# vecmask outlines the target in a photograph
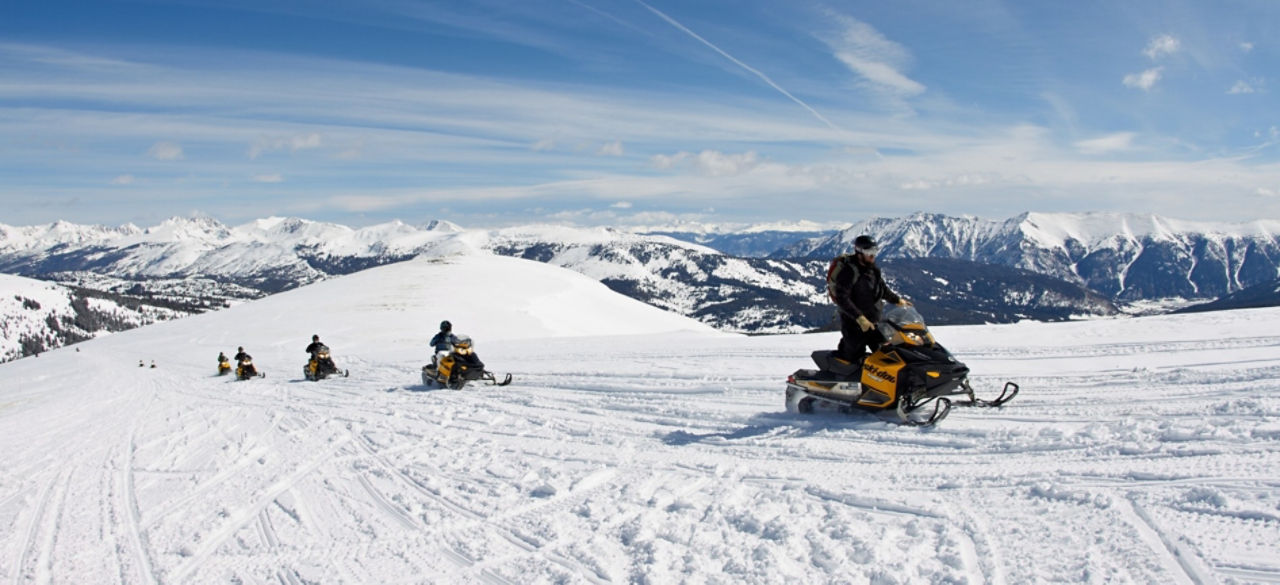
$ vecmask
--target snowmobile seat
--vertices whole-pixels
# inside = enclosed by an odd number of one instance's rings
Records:
[[[835,350],[815,350],[810,356],[822,372],[829,372],[841,376],[852,376],[860,374],[862,365],[861,360],[852,362],[840,358]]]

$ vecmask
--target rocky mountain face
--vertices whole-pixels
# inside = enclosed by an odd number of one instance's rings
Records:
[[[1151,215],[1095,214],[1025,214],[1002,221],[921,213],[901,218],[878,218],[861,222],[837,233],[788,245],[770,256],[781,258],[827,258],[852,251],[854,237],[869,233],[878,239],[883,259],[916,258],[956,259],[1014,267],[1080,284],[1119,302],[1176,297],[1188,299],[1211,299],[1280,278],[1280,220],[1227,225],[1173,220]]]

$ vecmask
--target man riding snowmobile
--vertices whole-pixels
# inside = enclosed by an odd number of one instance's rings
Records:
[[[478,380],[490,385],[505,386],[513,380],[511,374],[506,374],[502,381],[497,380],[495,374],[487,370],[476,354],[470,337],[466,335],[453,335],[450,328],[446,330],[447,321],[442,324],[442,331],[431,341],[436,352],[431,363],[422,368],[423,384],[428,387],[444,387],[456,390],[462,389],[468,382]],[[441,346],[436,343],[442,336],[451,337],[452,341],[445,352],[440,351]]]
[[[224,375],[229,373],[232,368],[228,357],[221,351],[218,356],[218,375]]]
[[[304,376],[307,380],[316,381],[321,380],[329,376],[341,373],[345,377],[349,372],[339,370],[331,358],[329,348],[324,344],[320,342],[318,335],[313,335],[312,343],[308,345],[305,351],[312,356],[304,367]]]
[[[972,406],[999,406],[1011,400],[1020,390],[1016,383],[1006,382],[1004,389],[996,399],[988,401],[977,398],[968,380],[969,369],[934,339],[918,312],[912,306],[891,306],[885,309],[878,330],[886,341],[859,363],[851,363],[840,358],[837,351],[816,350],[810,356],[820,369],[800,369],[787,378],[786,407],[789,412],[809,413],[823,407],[848,412],[855,408],[872,410],[895,409],[901,423],[919,426],[932,425],[946,417],[953,403],[946,396],[966,394],[970,400],[958,404]],[[924,407],[933,402],[932,413]],[[925,416],[916,415],[916,411],[925,412]]]
[[[435,365],[442,358],[448,355],[458,341],[458,337],[452,333],[452,325],[450,321],[446,320],[440,323],[440,330],[429,342],[434,351],[431,364]]]
[[[936,342],[912,304],[889,288],[875,262],[879,247],[871,236],[861,235],[854,240],[854,254],[844,254],[832,260],[827,273],[828,294],[839,309],[842,336],[837,351],[817,350],[810,356],[820,369],[800,369],[787,378],[786,403],[788,411],[807,413],[819,406],[827,406],[846,411],[854,407],[874,410],[894,408],[903,424],[932,425],[946,417],[953,403],[945,396],[968,394],[967,405],[998,406],[1013,398],[1018,392],[1018,385],[1008,381],[1000,396],[990,402],[977,399],[967,379],[969,369]],[[911,415],[933,402],[933,412],[924,417]],[[893,304],[882,310],[885,300]]]
[[[252,357],[241,349],[237,354],[237,361],[236,374],[237,380],[247,380],[252,378],[258,376],[258,372],[253,364]]]
[[[850,364],[861,363],[869,350],[874,351],[885,339],[875,326],[880,320],[881,306],[884,301],[903,306],[909,306],[910,302],[900,296],[889,287],[875,261],[880,247],[870,235],[860,235],[855,240],[854,253],[837,256],[830,263],[827,275],[828,295],[837,308],[842,334],[834,359]]]

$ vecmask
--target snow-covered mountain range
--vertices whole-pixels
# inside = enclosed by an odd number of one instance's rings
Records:
[[[827,258],[853,250],[853,241],[859,234],[873,234],[880,240],[883,259],[912,258],[958,259],[1016,267],[1074,282],[1121,302],[1176,297],[1186,299],[1209,300],[1280,278],[1280,220],[1259,220],[1239,225],[1176,220],[1153,215],[1117,214],[1058,214],[1026,213],[1005,221],[918,213],[907,217],[870,219],[825,237],[810,239],[774,252],[773,257]]]
[[[224,306],[375,266],[403,261],[420,255],[439,256],[461,249],[480,249],[544,262],[583,273],[629,296],[731,332],[796,332],[830,326],[834,314],[825,296],[824,275],[829,257],[849,250],[856,234],[871,233],[881,240],[887,276],[899,292],[917,301],[935,323],[1011,322],[1024,319],[1049,320],[1116,314],[1121,302],[1173,299],[1176,306],[1205,301],[1280,277],[1280,222],[1223,225],[1178,221],[1152,216],[1093,214],[1027,214],[1004,221],[920,214],[907,217],[872,219],[813,238],[816,225],[747,227],[735,232],[686,226],[664,231],[676,237],[606,228],[531,226],[471,231],[441,220],[414,226],[399,221],[359,228],[292,218],[265,218],[232,228],[208,217],[173,218],[151,228],[88,226],[59,222],[42,226],[0,227],[0,272],[54,281],[124,297],[155,299],[195,308]],[[677,237],[744,247],[749,240],[779,246],[767,257],[758,246],[742,257]],[[493,286],[520,286],[502,274],[489,276]]]

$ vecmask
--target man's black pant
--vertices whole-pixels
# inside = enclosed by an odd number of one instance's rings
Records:
[[[837,349],[837,354],[841,359],[851,362],[861,362],[864,356],[870,352],[874,352],[884,342],[884,338],[875,327],[864,332],[858,324],[855,318],[848,317],[844,313],[840,313],[841,329],[842,336]]]

